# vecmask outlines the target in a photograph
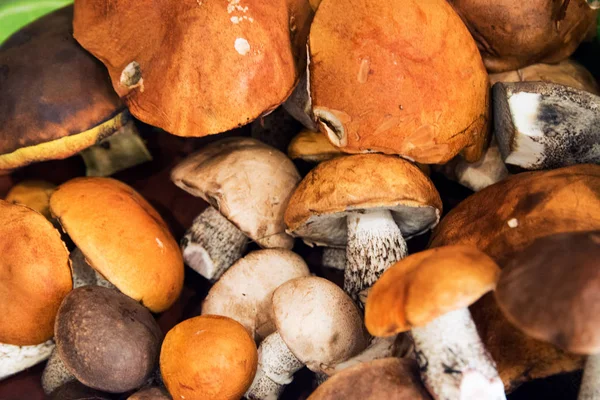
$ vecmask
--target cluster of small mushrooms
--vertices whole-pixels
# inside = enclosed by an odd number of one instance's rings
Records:
[[[212,400],[332,399],[502,400],[524,382],[584,368],[578,400],[600,400],[600,124],[600,90],[593,74],[570,57],[582,45],[597,46],[597,0],[391,0],[163,0],[159,1],[75,0],[75,4],[54,11],[17,31],[0,46],[0,189],[0,327],[0,399],[3,386],[38,363],[44,368],[37,381],[49,399]],[[204,209],[175,230],[172,212],[183,205],[161,203],[139,183],[158,170],[154,165],[169,166],[155,192],[172,199],[184,192]],[[37,164],[46,172],[81,155],[86,172],[49,181],[27,171]],[[147,147],[153,136],[180,137],[168,157]],[[313,378],[301,395],[290,394],[290,384],[301,369]],[[461,186],[469,195],[458,203],[439,184]],[[180,312],[193,290],[193,312]],[[170,324],[160,320],[176,309],[179,314]],[[423,234],[428,245],[417,244]]]

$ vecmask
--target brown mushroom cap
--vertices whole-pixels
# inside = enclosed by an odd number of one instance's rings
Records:
[[[271,248],[275,247],[292,249],[294,239],[286,234],[283,215],[292,192],[300,180],[300,176],[291,160],[283,153],[254,139],[248,138],[228,138],[213,143],[188,157],[175,167],[172,172],[172,180],[178,186],[192,194],[202,198],[218,210],[239,229],[262,247]]]
[[[36,180],[26,180],[14,185],[7,194],[5,200],[9,202],[22,204],[42,214],[47,218],[51,218],[49,207],[49,200],[51,195],[56,187],[57,186],[49,182]]]
[[[489,90],[487,74],[475,43],[460,18],[445,0],[432,0],[425,2],[414,0],[387,1],[383,0],[336,0],[321,3],[313,21],[310,34],[310,91],[315,116],[320,120],[320,130],[328,135],[329,139],[344,152],[359,153],[374,151],[402,155],[422,163],[444,163],[460,152],[472,163],[481,157],[488,132],[489,106]]]
[[[329,246],[345,246],[347,239],[346,217],[349,212],[380,208],[390,210],[405,239],[424,233],[438,223],[442,207],[441,199],[432,182],[415,166],[409,162],[397,157],[378,154],[367,154],[342,157],[323,162],[309,172],[292,195],[285,213],[285,221],[291,234],[297,237],[302,237],[306,242]]]
[[[324,134],[318,132],[314,132],[305,129],[293,138],[288,147],[287,152],[289,157],[294,160],[299,159],[310,162],[319,162],[331,159],[345,154],[336,147],[332,145]]]
[[[159,214],[144,198],[124,183],[108,178],[87,178],[72,179],[57,188],[50,200],[51,213],[58,218],[63,228],[85,256],[89,264],[123,293],[140,302],[154,312],[160,312],[170,307],[179,296],[182,289],[184,272],[182,256],[178,245]]]
[[[2,307],[0,314],[0,342],[20,346],[41,344],[53,336],[54,319],[62,300],[72,289],[71,271],[68,250],[62,241],[59,233],[45,217],[27,207],[0,200],[0,303]]]
[[[134,300],[113,289],[96,286],[85,286],[72,291],[63,301],[56,318],[55,331],[56,348],[63,363],[76,378],[87,386],[112,393],[119,393],[134,389],[142,385],[152,373],[158,360],[162,335],[158,325],[149,311]]]
[[[419,376],[418,366],[413,359],[386,358],[356,365],[341,372],[328,379],[312,393],[308,400],[336,400],[340,399],[349,400],[380,400],[384,399],[403,400],[430,400],[431,398],[421,382]]]
[[[289,280],[300,277],[310,275],[307,265],[301,257],[290,251],[282,249],[266,249],[252,252],[236,262],[211,288],[202,305],[202,314],[223,315],[234,319],[242,324],[253,338],[259,341],[275,331],[276,329],[273,319],[271,298],[275,289]]]
[[[586,36],[596,17],[596,12],[589,7],[585,0],[558,1],[546,0],[521,1],[517,0],[503,0],[491,2],[487,0],[451,0],[450,2],[461,16],[471,31],[482,54],[485,65],[492,72],[512,70],[540,62],[555,63],[569,57]]]
[[[240,399],[252,382],[257,368],[257,351],[255,343],[241,324],[227,317],[220,316],[204,315],[181,322],[168,332],[162,345],[160,360],[160,369],[165,385],[174,399],[196,399],[211,400]]]
[[[467,246],[447,246],[431,249],[411,255],[399,261],[388,269],[372,287],[367,300],[365,316],[365,323],[370,333],[376,336],[386,336],[409,330],[413,327],[425,325],[448,312],[469,306],[486,293],[494,288],[500,272],[499,268],[489,256],[473,247]]]
[[[3,102],[8,105],[0,108],[0,170],[12,169],[37,161],[65,158],[75,154],[117,131],[128,118],[123,112],[125,107],[112,89],[104,67],[88,53],[82,49],[72,37],[73,6],[69,6],[43,17],[22,29],[9,38],[0,48],[0,63],[3,67],[0,79]]]
[[[354,302],[343,290],[333,283],[325,279],[313,276],[293,279],[278,287],[272,296],[273,311],[278,332],[288,347],[295,356],[310,369],[314,371],[324,371],[353,356],[365,349],[368,343],[367,335],[364,330],[360,313]]]
[[[147,4],[122,0],[112,1],[107,6],[79,1],[75,6],[74,34],[78,42],[106,65],[115,89],[138,119],[180,136],[202,136],[226,131],[247,123],[278,106],[289,96],[299,78],[295,63],[303,56],[302,38],[305,40],[312,12],[308,1],[293,0],[269,2],[254,0],[220,2],[195,0],[173,0]]]
[[[510,322],[533,338],[552,343],[570,352],[582,354],[594,354],[600,352],[600,268],[600,230],[583,232],[564,233],[538,238],[529,246],[510,260],[502,271],[495,295],[498,305]]]

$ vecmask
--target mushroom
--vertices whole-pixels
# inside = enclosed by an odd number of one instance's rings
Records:
[[[305,129],[293,138],[287,149],[288,156],[293,160],[300,159],[312,163],[317,163],[325,161],[345,154],[336,147],[331,144],[325,135]]]
[[[590,231],[561,233],[536,239],[533,243],[513,257],[502,270],[495,295],[498,305],[508,320],[516,327],[534,339],[552,343],[569,352],[589,355],[585,368],[578,400],[588,400],[600,398],[600,336],[597,328],[600,300],[598,285],[600,281],[600,271],[597,264],[600,259],[600,230]]]
[[[55,334],[57,357],[53,361],[56,368],[51,369],[61,374],[53,379],[46,375],[45,383],[59,383],[65,374],[60,368],[64,368],[80,382],[92,388],[112,393],[122,393],[142,386],[153,372],[159,355],[162,334],[155,320],[147,309],[134,300],[115,290],[97,286],[87,286],[75,289],[67,295],[61,305],[56,318]],[[45,385],[45,391],[54,389]]]
[[[495,133],[505,164],[514,165],[528,170],[557,168],[580,163],[600,163],[600,149],[598,145],[600,138],[600,119],[598,115],[600,108],[600,97],[585,91],[553,83],[533,82],[522,82],[518,83],[496,83],[493,88]]]
[[[407,255],[406,240],[428,231],[438,223],[442,207],[439,195],[433,184],[418,168],[407,161],[398,157],[376,154],[341,157],[321,163],[304,178],[292,196],[285,214],[285,220],[290,234],[301,238],[309,245],[323,245],[333,247],[346,247],[347,261],[344,280],[344,288],[354,300],[358,300],[358,294],[373,284],[390,265]]]
[[[108,394],[88,387],[77,381],[72,381],[67,383],[59,388],[50,396],[50,400],[112,400],[112,397]]]
[[[104,278],[126,295],[141,303],[153,312],[162,312],[174,303],[182,290],[184,270],[182,257],[177,243],[159,214],[145,199],[126,184],[110,178],[89,177],[73,179],[59,186],[50,198],[50,210],[83,255],[86,262]]]
[[[98,148],[83,153],[88,175],[109,175],[115,172],[151,159],[150,155],[137,134],[129,113],[112,89],[104,67],[88,53],[82,49],[72,37],[73,6],[68,6],[47,15],[18,31],[0,46],[0,63],[3,67],[0,79],[3,99],[7,106],[0,108],[0,170],[12,170],[35,162],[69,157],[97,144]]]
[[[513,70],[537,63],[555,63],[569,57],[583,40],[594,23],[597,15],[587,4],[585,0],[556,1],[552,0],[536,0],[532,1],[502,0],[491,2],[484,0],[451,0],[450,2],[464,20],[476,41],[480,50],[486,67],[493,72]]]
[[[293,163],[282,153],[252,138],[229,138],[220,140],[187,157],[172,170],[172,180],[176,185],[190,193],[203,199],[211,205],[194,220],[181,242],[184,260],[193,269],[209,280],[216,280],[244,253],[248,237],[264,248],[277,248],[292,249],[293,239],[285,233],[283,218],[284,211],[293,190],[299,181],[300,177]]]
[[[126,103],[134,116],[144,122],[180,136],[202,136],[223,132],[245,124],[274,109],[288,97],[298,80],[298,70],[303,68],[304,48],[312,13],[308,0],[293,0],[266,2],[260,0],[194,1],[165,0],[151,5],[120,0],[105,0],[95,4],[79,2],[75,5],[74,36],[78,42],[106,65],[116,92]],[[205,38],[196,41],[189,38]]]
[[[271,334],[261,343],[258,353],[258,369],[252,385],[246,394],[249,400],[277,398],[286,384],[291,383],[293,374],[305,365],[313,372],[326,374],[339,363],[357,354],[366,348],[368,339],[363,327],[360,312],[351,299],[335,284],[325,279],[317,277],[301,277],[289,281],[278,287],[273,294],[272,305],[277,332]]]
[[[9,202],[22,204],[38,212],[46,217],[46,218],[51,219],[49,208],[49,199],[56,186],[49,182],[37,180],[26,180],[14,185],[6,195],[5,200]]]
[[[274,290],[282,284],[292,279],[310,275],[307,265],[301,257],[291,251],[282,249],[265,249],[252,252],[239,260],[212,286],[202,305],[202,315],[209,314],[227,316],[241,323],[255,340],[259,342],[277,329],[273,320],[271,300]]]
[[[326,383],[318,387],[307,400],[335,400],[339,399],[352,400],[379,400],[383,399],[406,400],[430,400],[431,398],[420,381],[416,362],[410,359],[386,358],[354,366],[329,379]]]
[[[308,85],[304,87],[299,86],[296,91],[309,97],[309,107],[321,132],[325,134],[333,145],[348,153],[380,152],[400,155],[424,164],[443,163],[461,152],[470,163],[481,158],[488,134],[489,104],[488,78],[475,42],[459,17],[445,0],[421,2],[410,0],[391,1],[377,0],[338,0],[322,2],[311,26],[309,41]]]
[[[376,336],[387,336],[410,330],[414,341],[415,349],[424,384],[435,399],[445,400],[473,398],[494,400],[505,399],[502,382],[497,373],[495,364],[486,350],[479,336],[468,307],[483,295],[495,287],[500,271],[495,262],[485,254],[471,246],[447,246],[428,250],[408,256],[391,267],[371,289],[366,306],[365,323],[370,333]]]
[[[165,384],[173,399],[201,399],[206,400],[239,399],[250,385],[257,369],[257,350],[254,342],[242,325],[228,317],[220,316],[204,315],[181,322],[168,332],[162,346],[160,358],[160,370]]]
[[[0,316],[0,380],[32,366],[48,358],[54,346],[52,341],[54,322],[60,303],[72,288],[69,254],[65,245],[62,241],[59,233],[45,217],[25,206],[0,200],[0,302],[2,309]]]
[[[488,187],[469,197],[448,213],[433,232],[430,247],[465,244],[475,246],[490,256],[502,267],[513,255],[533,242],[536,238],[562,232],[591,230],[600,227],[600,165],[578,165],[547,171],[520,173]],[[532,339],[517,330],[502,316],[492,295],[487,295],[471,307],[472,314],[483,342],[497,364],[499,374],[509,391],[524,381],[575,370],[581,367],[581,357],[568,354],[549,344]]]
[[[158,387],[150,387],[141,390],[128,397],[127,400],[170,400],[172,399],[166,390]]]

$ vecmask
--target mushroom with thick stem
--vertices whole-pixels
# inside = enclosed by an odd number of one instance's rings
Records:
[[[286,234],[283,215],[290,196],[300,179],[300,175],[291,160],[279,151],[252,138],[230,138],[217,141],[189,156],[174,168],[171,175],[173,183],[190,193],[203,199],[212,206],[198,216],[184,237],[181,244],[184,259],[189,266],[209,280],[216,280],[243,254],[248,237],[264,248],[280,248],[291,249],[293,245],[293,238]]]
[[[547,82],[521,82],[519,83],[496,83],[493,88],[495,133],[501,153],[505,163],[529,170],[558,168],[575,164],[600,163],[600,149],[597,144],[600,140],[600,96],[582,90]]]
[[[358,300],[360,292],[371,286],[390,265],[407,255],[405,240],[428,231],[438,223],[442,207],[441,199],[432,182],[416,166],[398,157],[377,154],[341,157],[321,163],[304,178],[291,197],[285,216],[288,232],[294,236],[302,238],[306,243],[336,247],[346,247],[347,261],[343,286],[353,299]]]
[[[500,308],[509,321],[526,334],[536,339],[552,343],[570,352],[589,355],[585,368],[578,400],[591,400],[600,398],[600,355],[600,336],[598,328],[600,309],[600,292],[598,288],[600,281],[600,271],[597,264],[600,259],[600,230],[562,233],[539,238],[512,258],[502,270],[495,294],[496,299]]]
[[[234,320],[223,316],[204,315],[183,321],[168,332],[162,345],[160,357],[160,370],[165,386],[174,399],[199,399],[206,400],[239,399],[250,385],[257,369],[257,351],[255,343],[241,324]]]
[[[72,281],[68,250],[62,241],[59,233],[46,218],[37,212],[25,206],[0,200],[0,278],[0,302],[2,309],[0,316],[0,380],[32,366],[48,358],[54,346],[52,340],[55,316],[63,299],[72,289]]]
[[[496,263],[484,253],[473,247],[465,246],[448,246],[428,250],[408,256],[391,267],[371,289],[366,305],[365,323],[370,333],[376,336],[385,336],[411,330],[416,353],[424,383],[434,398],[440,400],[449,400],[475,398],[482,400],[496,400],[505,399],[504,388],[493,361],[483,345],[467,307],[495,287],[500,271]]]
[[[261,400],[277,398],[286,384],[291,382],[293,374],[305,365],[314,372],[327,372],[341,362],[357,354],[366,348],[368,341],[368,336],[364,330],[360,312],[351,299],[335,284],[322,278],[314,277],[304,277],[288,281],[274,291],[272,303],[277,331],[266,338],[259,347],[258,370],[251,386],[245,396],[252,400]]]
[[[138,135],[135,127],[125,106],[113,91],[103,66],[77,44],[73,37],[73,6],[68,6],[47,15],[18,31],[0,46],[0,65],[4,65],[0,80],[3,98],[11,107],[0,107],[0,170],[12,170],[35,162],[65,158],[82,152],[88,175],[107,175],[152,159]]]

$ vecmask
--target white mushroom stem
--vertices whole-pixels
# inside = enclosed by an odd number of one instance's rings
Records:
[[[39,345],[21,346],[0,343],[0,381],[12,375],[24,370],[48,359],[55,346],[54,341],[50,340]]]
[[[349,214],[347,218],[347,232],[348,237],[346,251],[347,263],[344,279],[344,289],[354,300],[359,301],[359,293],[373,285],[385,270],[407,255],[407,246],[399,228],[395,222],[389,210],[379,209],[363,213],[355,212]]]
[[[327,268],[331,268],[339,270],[345,270],[347,261],[346,254],[346,249],[326,247],[323,251],[322,260],[322,265]]]
[[[503,383],[499,377],[494,363],[480,339],[468,308],[464,308],[447,313],[422,327],[414,327],[411,332],[414,341],[416,356],[424,383],[435,400],[497,400],[506,399]]]
[[[583,377],[578,397],[578,400],[596,400],[600,399],[600,354],[588,356],[584,370]]]
[[[262,341],[258,350],[258,366],[256,375],[252,384],[244,396],[251,400],[276,400],[283,390],[286,385],[292,382],[294,374],[305,365],[292,353],[279,334],[275,332]]]
[[[248,242],[247,237],[232,223],[217,210],[213,207],[209,207],[197,216],[181,241],[181,246],[185,263],[208,280],[215,281],[236,261],[241,257],[245,250]]]
[[[46,395],[50,395],[54,391],[66,383],[76,379],[66,367],[60,358],[57,351],[53,350],[51,355],[44,369],[41,380],[43,389]]]

